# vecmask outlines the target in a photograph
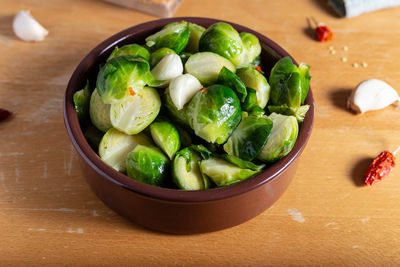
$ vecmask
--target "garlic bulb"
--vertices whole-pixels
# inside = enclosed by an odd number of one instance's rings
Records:
[[[348,100],[348,107],[357,113],[363,113],[367,111],[376,110],[382,109],[400,100],[398,93],[393,89],[390,85],[383,81],[375,79],[370,79],[362,82],[358,85],[352,93]]]
[[[45,36],[47,36],[49,32],[43,27],[31,16],[30,11],[19,11],[14,18],[13,23],[13,28],[14,32],[17,36],[19,38],[25,41],[43,41]]]
[[[202,87],[201,84],[197,78],[190,74],[183,74],[171,80],[169,87],[169,91],[171,99],[174,104],[178,110],[181,110],[185,104],[189,102],[194,96]]]
[[[161,80],[170,80],[182,74],[183,72],[183,65],[181,59],[178,55],[174,53],[170,53],[163,57],[157,65],[153,68],[151,72],[156,79]]]

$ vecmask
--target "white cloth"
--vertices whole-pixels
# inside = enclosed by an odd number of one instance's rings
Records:
[[[381,9],[388,8],[400,5],[400,0],[329,0],[330,3],[339,15],[343,17],[353,17],[365,13]]]

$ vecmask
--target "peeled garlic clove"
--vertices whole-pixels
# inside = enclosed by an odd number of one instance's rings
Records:
[[[13,23],[13,29],[15,34],[21,39],[25,41],[43,41],[45,36],[47,36],[49,32],[43,27],[30,15],[30,11],[19,11],[14,18]]]
[[[169,91],[171,99],[174,104],[178,110],[181,110],[185,104],[189,102],[194,96],[202,87],[201,84],[197,78],[190,74],[183,74],[171,80],[169,87]]]
[[[153,68],[151,72],[155,79],[160,80],[170,80],[182,74],[183,72],[183,65],[181,59],[178,55],[174,53],[170,53],[163,57],[157,65]]]
[[[352,93],[348,100],[348,107],[357,113],[363,113],[367,111],[376,110],[382,109],[400,100],[398,93],[389,85],[385,82],[380,80],[374,79],[370,79],[364,81],[360,83]]]

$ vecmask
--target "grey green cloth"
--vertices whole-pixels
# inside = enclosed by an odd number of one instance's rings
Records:
[[[353,17],[365,13],[381,9],[388,8],[400,5],[400,0],[329,0],[330,3],[339,15],[343,17]]]

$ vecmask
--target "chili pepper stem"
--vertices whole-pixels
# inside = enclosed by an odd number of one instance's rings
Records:
[[[391,154],[396,155],[396,153],[400,151],[400,145],[399,148],[398,146],[396,150],[393,150],[395,151]]]
[[[316,28],[317,27],[319,26],[319,25],[318,21],[313,17],[311,17],[311,19],[314,23]]]

